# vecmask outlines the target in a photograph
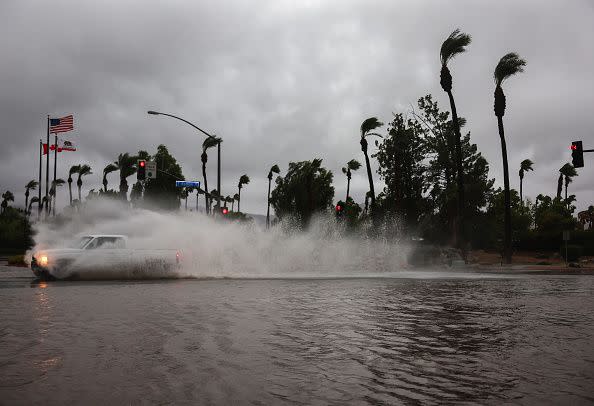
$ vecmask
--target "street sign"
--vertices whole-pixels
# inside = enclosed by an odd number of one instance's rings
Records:
[[[146,161],[146,171],[145,169],[146,174],[146,178],[153,179],[157,178],[157,163],[154,161]]]
[[[176,181],[176,187],[199,188],[200,186],[200,181]]]

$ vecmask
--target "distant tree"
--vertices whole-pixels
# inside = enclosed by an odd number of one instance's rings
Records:
[[[12,192],[8,191],[6,191],[6,192],[2,194],[2,202],[0,205],[3,214],[5,212],[8,206],[9,202],[14,202],[14,196]]]
[[[509,53],[501,58],[494,71],[494,78],[496,86],[494,94],[494,111],[498,121],[498,127],[502,151],[504,175],[505,218],[504,219],[505,226],[504,241],[504,261],[509,264],[512,259],[512,247],[511,202],[509,182],[509,175],[506,142],[504,134],[503,118],[506,106],[506,98],[502,88],[503,82],[510,77],[518,73],[523,72],[523,67],[527,64],[517,53]]]
[[[307,226],[313,214],[317,212],[325,211],[331,207],[334,195],[334,189],[332,185],[333,174],[321,165],[323,159],[313,159],[312,161],[290,162],[286,175],[277,177],[275,188],[272,192],[270,201],[278,218],[296,217],[303,227]]]
[[[26,209],[29,207],[28,202],[29,200],[30,190],[36,190],[37,186],[38,186],[38,182],[34,180],[32,180],[28,182],[25,187],[26,188],[25,195],[25,207]]]
[[[358,170],[361,166],[361,165],[357,160],[353,159],[352,159],[347,163],[346,167],[343,167],[342,170],[343,174],[345,174],[347,178],[347,189],[345,201],[348,202],[350,193],[350,183],[353,170],[354,171]]]
[[[103,175],[102,184],[104,188],[104,192],[107,192],[108,182],[107,175],[110,173],[118,170],[118,168],[115,164],[109,163],[103,170]]]
[[[374,135],[381,137],[378,133],[371,132],[374,130],[384,125],[376,117],[372,117],[365,120],[361,125],[360,130],[361,136],[360,143],[363,154],[364,153],[366,164],[368,178],[371,196],[371,209],[373,213],[375,206],[375,193],[373,181],[372,174],[371,166],[368,154],[368,146],[367,137]]]
[[[454,133],[456,165],[457,173],[457,190],[458,194],[457,205],[457,232],[458,240],[456,243],[459,247],[463,247],[464,243],[463,239],[464,235],[463,231],[464,227],[465,194],[462,151],[460,125],[458,118],[456,107],[452,91],[452,77],[448,67],[448,62],[457,55],[466,51],[466,47],[471,43],[471,36],[456,29],[448,37],[442,44],[440,51],[441,66],[440,81],[441,87],[448,95],[450,103]]]
[[[568,186],[572,181],[573,177],[578,176],[577,172],[571,164],[567,163],[562,166],[559,171],[561,175],[564,179],[565,191],[565,200],[569,199],[568,198],[567,189],[568,191]]]
[[[386,186],[378,199],[378,205],[383,211],[396,214],[403,222],[405,229],[415,228],[419,223],[421,217],[426,210],[427,205],[423,195],[423,186],[425,182],[425,166],[423,162],[425,155],[425,145],[422,137],[424,133],[419,123],[411,119],[406,120],[402,114],[394,114],[394,119],[388,126],[388,134],[378,145],[378,152],[372,156],[377,158],[379,166],[378,173],[384,181]]]
[[[119,190],[120,196],[123,200],[127,200],[127,195],[129,187],[127,182],[127,178],[135,173],[137,169],[136,166],[137,156],[130,156],[129,153],[120,153],[117,160],[114,164],[120,172],[120,181]]]
[[[521,162],[519,173],[520,181],[520,199],[522,203],[523,201],[523,180],[525,172],[534,170],[533,169],[533,163],[530,159],[526,159]]]
[[[33,196],[30,201],[27,208],[27,215],[30,216],[33,204],[37,203],[39,202],[39,198],[37,196]]]
[[[238,183],[238,194],[239,198],[237,202],[238,204],[238,210],[236,211],[240,212],[241,191],[243,185],[248,184],[249,184],[250,180],[250,179],[247,174],[245,174],[241,176]]]
[[[232,198],[232,211],[234,211],[234,205],[236,201],[239,201],[239,194],[236,193]]]
[[[55,200],[57,191],[57,187],[61,187],[62,185],[66,183],[63,179],[59,178],[51,182],[51,186],[49,192],[50,199],[49,202],[49,211],[53,210],[53,214],[55,217]]]
[[[69,171],[69,175],[67,181],[68,181],[69,195],[69,203],[71,207],[72,205],[72,199],[73,201],[72,195],[72,191],[71,187],[73,180],[72,175],[73,175],[79,171],[81,167],[81,165],[75,165],[70,167]]]
[[[271,186],[271,182],[273,177],[273,173],[277,174],[281,173],[279,168],[276,164],[271,167],[267,176],[268,178],[268,184],[267,205],[266,225],[266,229],[270,227],[270,202]]]
[[[201,155],[202,169],[205,190],[208,191],[207,179],[206,170],[206,166],[208,158],[207,151],[210,148],[217,146],[222,140],[216,137],[209,137],[204,140],[202,145],[203,151]],[[210,211],[211,203],[209,200],[209,194],[205,194],[205,207],[207,215]]]
[[[86,164],[84,164],[79,167],[77,183],[79,201],[82,201],[81,195],[81,191],[82,185],[83,184],[82,177],[85,176],[92,174],[92,171],[90,166]]]
[[[144,204],[150,207],[167,210],[178,210],[180,207],[180,200],[182,196],[183,189],[176,187],[175,180],[184,180],[182,169],[175,158],[169,152],[165,145],[159,145],[152,159],[156,162],[160,175],[153,179],[146,179],[144,189]]]

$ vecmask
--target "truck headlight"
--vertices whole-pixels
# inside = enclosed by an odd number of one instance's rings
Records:
[[[48,262],[48,257],[46,255],[42,255],[39,262],[41,266],[47,266]]]

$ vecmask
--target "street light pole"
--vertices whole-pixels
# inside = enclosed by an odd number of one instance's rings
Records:
[[[217,160],[218,158],[217,167],[217,189],[218,193],[217,202],[217,213],[220,212],[221,202],[220,200],[222,195],[221,190],[221,144],[222,140],[210,134],[200,128],[194,124],[180,117],[173,115],[165,113],[149,110],[147,113],[150,115],[162,115],[174,118],[183,122],[191,126],[201,132],[208,137],[216,140],[218,139],[217,146]],[[206,193],[210,193],[207,190]]]

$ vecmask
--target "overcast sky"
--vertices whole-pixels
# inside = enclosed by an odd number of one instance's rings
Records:
[[[459,114],[467,118],[473,140],[490,163],[490,175],[502,186],[501,150],[493,108],[493,70],[501,55],[514,50],[527,60],[526,71],[503,84],[507,99],[505,123],[512,187],[518,188],[518,164],[525,158],[533,159],[535,171],[526,174],[524,194],[532,198],[539,193],[555,195],[559,167],[571,160],[570,141],[582,139],[586,148],[594,148],[594,4],[591,0],[527,1],[370,1],[189,1],[59,1],[1,0],[0,5],[0,140],[0,189],[14,192],[17,206],[24,204],[24,184],[38,176],[38,142],[46,133],[46,117],[74,114],[76,130],[63,137],[76,143],[79,151],[60,154],[58,176],[66,179],[70,165],[89,162],[95,174],[85,177],[83,191],[100,187],[102,168],[121,152],[152,151],[163,142],[182,165],[185,178],[201,180],[200,154],[203,137],[186,124],[164,117],[147,116],[146,110],[153,109],[178,115],[223,138],[223,194],[236,194],[238,177],[246,172],[252,180],[242,191],[242,210],[254,213],[265,213],[268,168],[276,162],[284,172],[288,162],[323,157],[324,165],[334,173],[337,200],[344,197],[347,182],[339,169],[352,157],[364,162],[358,140],[360,122],[373,115],[388,123],[393,112],[404,112],[420,97],[431,92],[444,110],[450,107],[439,83],[439,49],[443,40],[457,26],[474,38],[468,51],[451,62],[454,94]],[[585,155],[585,166],[570,186],[581,210],[594,202],[594,153]],[[364,169],[354,174],[351,187],[355,200],[361,202],[368,187]],[[216,182],[216,152],[212,149],[207,170],[211,186]],[[59,207],[68,200],[67,186],[58,195]],[[110,186],[117,187],[118,173],[109,176]]]

